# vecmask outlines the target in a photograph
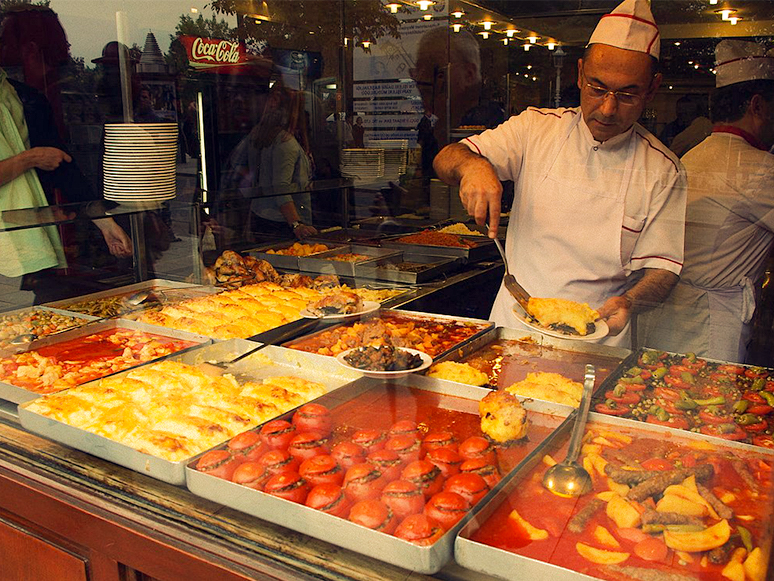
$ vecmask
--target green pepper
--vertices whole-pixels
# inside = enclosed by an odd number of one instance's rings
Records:
[[[646,364],[651,365],[655,364],[658,360],[658,352],[650,350],[645,350],[642,355],[642,361]]]
[[[751,389],[755,391],[761,391],[765,388],[766,382],[767,381],[763,378],[758,378],[753,381],[753,382],[751,386]]]
[[[622,397],[626,392],[626,388],[623,384],[618,384],[614,387],[613,392],[616,397]]]
[[[665,529],[674,532],[698,532],[706,529],[703,525],[687,524],[670,524],[668,525],[651,523],[649,524],[643,525],[641,530],[645,533],[652,534],[662,533]]]
[[[749,530],[742,526],[737,525],[737,530],[740,536],[740,538],[744,546],[748,553],[753,550],[753,544],[752,535]]]
[[[648,412],[650,414],[656,415],[661,408],[658,405],[654,404],[649,407]]]
[[[642,377],[638,376],[632,377],[621,377],[618,381],[623,384],[644,384],[645,382]]]
[[[675,407],[682,410],[692,410],[697,408],[698,404],[688,395],[686,391],[682,390],[680,392],[680,399],[674,403]]]
[[[691,363],[695,363],[696,359],[696,354],[692,352],[690,352],[685,355],[685,358],[689,360]]]
[[[691,384],[695,383],[695,379],[694,375],[689,372],[685,371],[680,374],[682,380],[687,383],[691,383]]]
[[[659,407],[656,413],[657,414],[655,414],[659,421],[663,422],[667,422],[670,418],[670,414],[664,410],[665,409]]]
[[[759,395],[764,398],[768,405],[774,407],[774,396],[771,392],[765,391],[761,391]]]
[[[740,414],[745,413],[749,406],[750,402],[746,400],[740,400],[735,402],[733,406],[733,412]]]
[[[722,434],[731,434],[737,431],[737,427],[734,423],[725,423],[717,425],[717,430]]]
[[[605,402],[605,406],[606,404],[609,408],[613,409],[617,408],[617,403],[610,399],[606,399]]]
[[[661,379],[668,374],[668,369],[664,366],[653,370],[653,377],[657,379]]]
[[[744,426],[756,424],[762,422],[761,417],[755,414],[749,413],[745,413],[735,420],[740,425]]]
[[[705,406],[715,406],[724,405],[726,402],[725,397],[721,396],[717,396],[712,398],[706,399],[696,399],[695,402],[700,405]]]
[[[627,376],[628,375],[632,377],[637,376],[642,372],[641,368],[635,366],[635,367],[630,368],[627,372]]]

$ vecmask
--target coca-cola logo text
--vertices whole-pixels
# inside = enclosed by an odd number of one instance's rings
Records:
[[[240,59],[239,43],[222,40],[209,40],[200,38],[196,38],[193,43],[192,48],[192,56],[194,60],[201,60],[219,63],[238,63]]]

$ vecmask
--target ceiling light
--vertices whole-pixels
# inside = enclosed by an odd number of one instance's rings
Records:
[[[537,77],[535,76],[533,76],[532,79],[533,81],[537,81]]]
[[[552,42],[548,42],[547,45],[548,50],[553,51],[555,48],[556,47],[556,43]]]
[[[400,6],[400,4],[396,3],[392,2],[394,3],[389,3],[385,5],[388,9],[389,8],[391,13],[397,13],[398,10]]]
[[[363,41],[362,44],[363,48],[369,48],[371,43],[370,41]]]
[[[688,62],[689,65],[693,65],[694,63],[694,61],[690,60]]]
[[[669,90],[672,90],[673,89],[673,85],[669,85]]]
[[[737,23],[741,18],[734,16],[733,16],[728,19],[731,24],[732,25],[736,25]]]
[[[531,70],[533,68],[531,64],[529,66],[528,64],[526,68],[529,70]]]
[[[534,35],[530,35],[528,38],[528,39],[531,44],[535,44],[537,41],[538,37]]]
[[[464,12],[460,10],[457,10],[453,12],[450,14],[456,18],[460,18],[465,14]]]
[[[505,46],[507,46],[509,43],[509,39],[507,38],[503,38],[502,41]]]
[[[505,31],[508,38],[512,38],[515,34],[518,31],[514,29],[509,29]]]
[[[452,25],[453,31],[456,33],[460,32],[462,25],[458,23],[456,23]]]
[[[715,12],[721,15],[722,20],[727,21],[729,20],[731,14],[735,13],[737,11],[733,9],[722,9]]]
[[[694,65],[694,69],[699,69],[700,65],[697,63],[695,64]]]
[[[260,2],[257,0],[248,1],[245,13],[245,17],[253,18],[253,19],[261,21],[270,21],[271,19],[267,2],[265,1]]]
[[[716,5],[718,2],[718,0],[709,0],[709,4],[712,5]]]
[[[522,45],[525,51],[529,51],[532,44],[526,43]]]
[[[198,8],[194,7],[191,7],[190,10],[190,12],[195,14],[199,12]]]
[[[484,20],[486,21],[482,21],[481,24],[484,28],[486,31],[490,30],[493,24],[493,22],[489,20]]]
[[[486,31],[484,31],[480,33],[484,39],[488,39],[490,33]]]
[[[676,41],[672,44],[674,44],[674,46],[678,46],[678,48],[681,44],[681,42],[680,41]]]
[[[432,0],[417,0],[417,4],[420,8],[423,11],[427,10],[430,6],[434,5],[435,2]]]
[[[423,16],[424,20],[431,20],[432,18],[432,14],[428,13]]]

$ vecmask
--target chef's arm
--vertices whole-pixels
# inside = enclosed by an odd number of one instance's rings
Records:
[[[632,314],[646,311],[665,300],[678,280],[679,276],[667,270],[657,269],[645,269],[642,277],[622,295],[609,298],[602,307],[598,309],[601,318],[606,321],[610,330],[610,335],[617,335],[622,331]]]
[[[65,152],[59,149],[51,147],[36,147],[31,149],[27,150],[7,159],[0,161],[0,186],[5,184],[15,179],[27,171],[36,168],[48,171],[56,169],[63,161],[69,162],[73,159]]]
[[[448,184],[454,186],[459,186],[459,194],[462,202],[469,214],[474,217],[478,225],[489,224],[489,237],[493,239],[497,236],[501,205],[502,185],[491,163],[484,157],[479,155],[463,144],[454,143],[448,145],[441,150],[434,160],[434,169],[439,178]]]

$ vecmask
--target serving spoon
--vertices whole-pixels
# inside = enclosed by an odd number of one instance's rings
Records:
[[[503,280],[505,287],[522,308],[524,309],[525,313],[529,313],[527,308],[530,297],[529,293],[519,284],[513,274],[510,272],[504,248],[498,238],[494,237],[494,242],[503,262],[505,268],[505,272]],[[486,224],[487,231],[490,225]]]
[[[585,368],[585,376],[582,396],[571,436],[566,458],[561,462],[549,468],[544,475],[542,481],[543,486],[556,495],[564,497],[570,497],[579,496],[591,492],[593,485],[589,474],[577,461],[587,420],[595,378],[595,367],[587,364]]]

